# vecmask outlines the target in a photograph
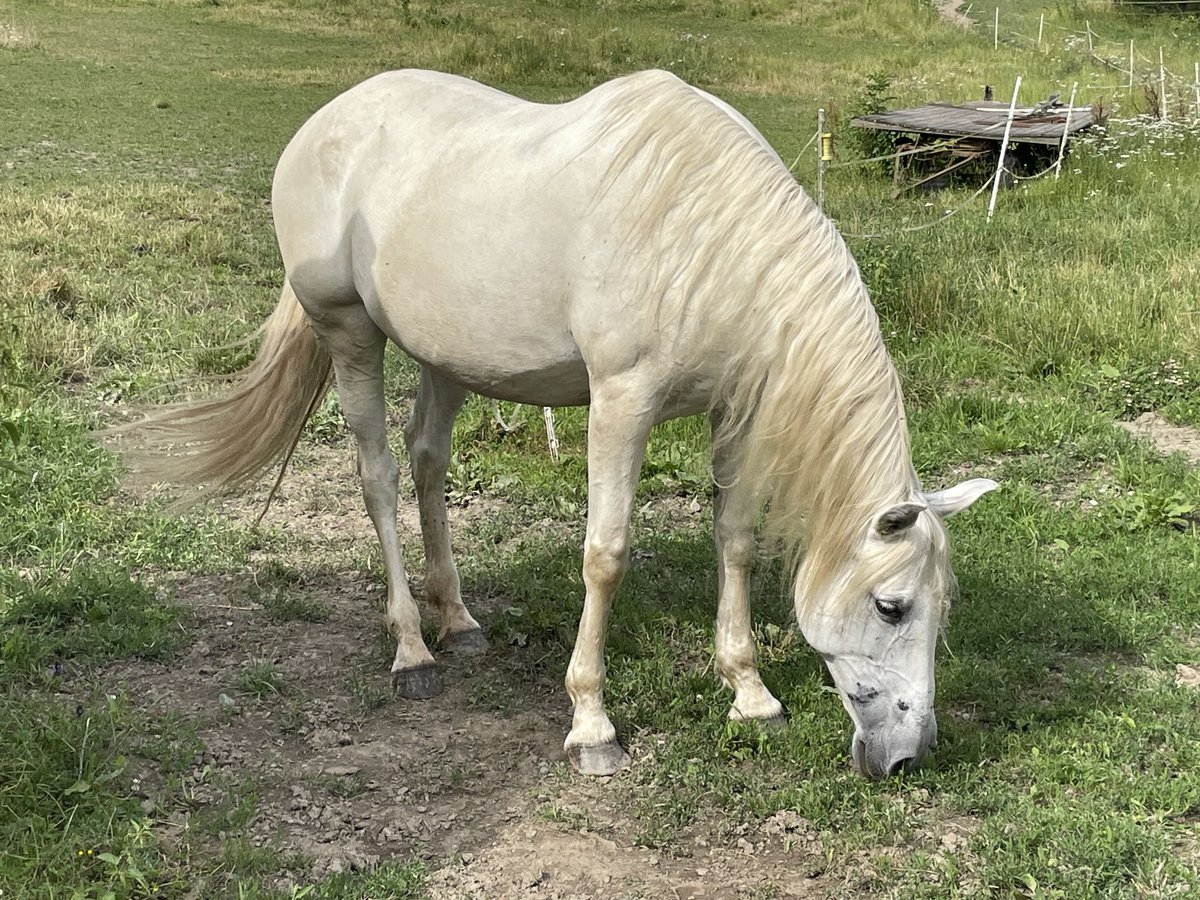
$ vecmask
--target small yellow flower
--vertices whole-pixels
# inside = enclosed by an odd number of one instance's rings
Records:
[[[84,851],[82,849],[78,849],[80,850],[77,850],[77,856],[81,857],[84,855]]]

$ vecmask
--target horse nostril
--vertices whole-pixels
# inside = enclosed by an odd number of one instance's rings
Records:
[[[888,777],[899,775],[903,772],[910,771],[913,767],[914,759],[910,757],[897,760],[893,762],[888,771]]]

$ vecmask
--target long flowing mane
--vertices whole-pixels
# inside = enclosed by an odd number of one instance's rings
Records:
[[[740,455],[740,475],[768,508],[768,530],[782,540],[786,557],[794,566],[803,552],[805,581],[811,589],[825,585],[856,546],[870,517],[888,505],[911,498],[919,488],[912,466],[900,385],[859,271],[838,232],[770,151],[718,106],[668,73],[642,74],[628,80],[609,102],[600,131],[622,135],[622,149],[610,166],[603,189],[634,178],[629,233],[622,236],[631,252],[652,249],[655,261],[642,278],[642,297],[659,305],[660,316],[702,322],[682,349],[696,372],[721,361],[711,404],[725,413],[717,440],[732,442]]]

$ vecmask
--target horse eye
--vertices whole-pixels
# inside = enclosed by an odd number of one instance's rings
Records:
[[[881,616],[887,621],[894,624],[899,623],[907,611],[907,606],[903,601],[896,599],[874,598],[874,602],[876,609]]]

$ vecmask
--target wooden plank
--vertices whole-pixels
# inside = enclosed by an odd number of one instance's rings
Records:
[[[1003,138],[1007,104],[979,101],[973,104],[955,105],[944,103],[930,103],[917,107],[858,117],[851,120],[851,124],[857,127],[895,132],[919,134],[945,138],[966,137],[999,143]],[[1061,140],[1066,122],[1066,110],[1058,108],[1041,111],[1033,107],[1019,110],[1013,123],[1009,141],[1057,146]],[[1091,108],[1074,111],[1069,126],[1068,137],[1094,125]]]

